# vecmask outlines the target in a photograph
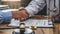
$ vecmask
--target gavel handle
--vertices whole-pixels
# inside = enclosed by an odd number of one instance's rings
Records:
[[[24,28],[24,30],[20,29],[20,34],[24,34],[25,30]]]
[[[20,34],[24,34],[24,32],[20,32]]]

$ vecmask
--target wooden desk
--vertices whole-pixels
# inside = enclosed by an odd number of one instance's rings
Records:
[[[54,23],[55,28],[37,28],[37,30],[35,30],[35,33],[38,34],[60,34],[60,24],[58,23]],[[0,30],[0,34],[12,34],[12,33],[14,29],[9,29],[5,30]],[[8,27],[7,24],[2,24],[1,23],[0,28],[7,28]],[[39,15],[38,17],[33,17],[35,18],[39,19],[38,18],[40,19]],[[10,26],[9,28],[11,28]]]

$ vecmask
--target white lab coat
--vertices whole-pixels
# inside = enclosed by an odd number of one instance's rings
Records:
[[[48,7],[49,3],[48,0],[36,0],[32,0],[26,8],[25,6],[25,8],[29,14],[30,16],[34,16],[34,14],[36,14],[40,11],[47,5],[47,9],[49,6]],[[52,10],[54,9],[54,0],[50,0],[50,10]],[[54,16],[52,15],[56,15],[60,12],[58,11],[54,13],[53,11],[52,11],[50,11],[49,14],[49,15]],[[59,11],[59,9],[58,6],[59,8],[59,4],[58,0],[56,0],[56,5],[58,9]],[[46,3],[44,2],[46,1]],[[48,13],[48,10],[47,11]]]

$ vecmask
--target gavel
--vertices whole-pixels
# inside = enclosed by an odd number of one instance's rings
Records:
[[[20,25],[20,34],[24,34],[25,30],[25,25],[26,24],[22,23]]]
[[[24,23],[21,23],[20,26],[20,34],[24,34],[25,30],[25,28],[26,28]],[[34,33],[34,30],[38,29],[37,28],[33,23],[30,27],[33,31]]]

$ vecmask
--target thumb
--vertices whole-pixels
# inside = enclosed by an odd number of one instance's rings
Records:
[[[19,10],[20,11],[26,9],[24,7],[20,7]]]

